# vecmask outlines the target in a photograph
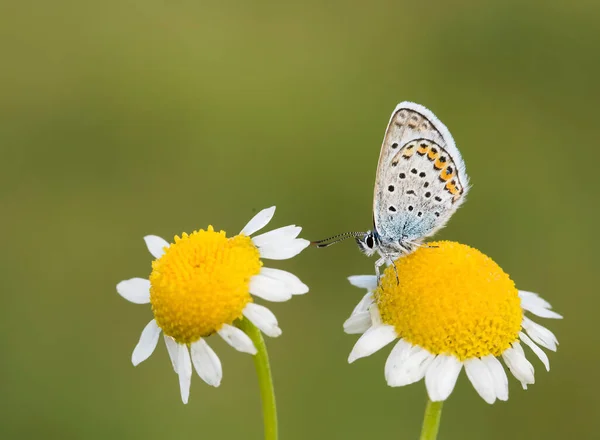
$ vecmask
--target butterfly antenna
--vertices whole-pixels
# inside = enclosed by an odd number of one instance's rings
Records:
[[[351,237],[363,236],[367,233],[363,232],[349,232],[340,234],[321,240],[311,242],[311,245],[315,245],[318,248],[324,248],[332,245]]]

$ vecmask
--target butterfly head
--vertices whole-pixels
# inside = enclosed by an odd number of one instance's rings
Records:
[[[368,256],[372,256],[374,254],[378,251],[380,242],[377,233],[373,231],[368,231],[362,235],[355,237],[356,242],[362,252]]]

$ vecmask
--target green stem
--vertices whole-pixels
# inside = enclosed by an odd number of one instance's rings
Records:
[[[420,440],[436,440],[438,431],[440,422],[442,406],[443,402],[433,402],[428,399],[427,405],[425,411],[421,433]]]
[[[257,350],[257,354],[254,357],[254,362],[259,384],[262,403],[264,426],[265,440],[277,440],[278,436],[276,403],[272,378],[268,355],[265,343],[260,330],[250,322],[247,318],[243,318],[239,323],[239,327],[251,338]]]

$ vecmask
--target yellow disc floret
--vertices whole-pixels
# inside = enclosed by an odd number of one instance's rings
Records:
[[[518,337],[522,319],[522,311],[517,290],[513,282],[494,261],[477,250],[455,242],[442,241],[431,243],[396,261],[397,277],[393,265],[387,268],[375,293],[376,301],[384,323],[394,326],[398,335],[414,345],[418,345],[433,354],[451,354],[462,360],[489,355],[500,356]]]
[[[195,231],[189,235],[184,233],[181,238],[176,237],[163,256],[152,263],[150,298],[156,322],[166,335],[173,337],[178,343],[190,343],[216,332],[225,324],[230,324],[235,320],[242,317],[242,312],[247,303],[252,301],[249,291],[250,278],[259,273],[262,263],[259,258],[259,252],[249,237],[243,235],[227,238],[224,231],[216,232],[210,225],[207,230]]]

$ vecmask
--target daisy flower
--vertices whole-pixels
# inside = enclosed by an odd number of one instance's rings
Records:
[[[395,262],[397,273],[392,266],[387,268],[378,287],[376,276],[353,276],[348,279],[355,286],[367,289],[367,293],[344,324],[345,333],[362,334],[349,355],[349,362],[368,356],[398,339],[385,364],[385,378],[389,386],[398,387],[416,382],[424,378],[430,400],[434,402],[445,401],[454,389],[459,373],[464,368],[467,376],[478,394],[488,403],[508,399],[508,381],[506,373],[498,358],[502,358],[509,370],[525,389],[534,382],[534,367],[526,357],[521,342],[530,348],[549,371],[549,358],[540,346],[555,352],[558,343],[554,333],[525,316],[525,311],[538,317],[558,319],[562,317],[551,309],[550,304],[535,293],[517,290],[513,282],[494,261],[477,250],[456,242],[440,241],[419,249]]]
[[[216,232],[212,227],[175,237],[171,244],[159,237],[151,235],[144,237],[148,250],[154,258],[149,279],[134,278],[119,282],[117,292],[126,299],[137,304],[151,304],[154,317],[142,331],[139,341],[132,354],[132,362],[135,366],[147,359],[154,351],[162,332],[174,370],[178,374],[182,401],[187,404],[193,367],[206,384],[218,387],[222,378],[222,367],[219,358],[207,343],[207,337],[216,333],[236,350],[254,355],[258,352],[251,338],[236,325],[236,321],[245,318],[269,337],[278,337],[281,333],[276,317],[269,309],[254,302],[253,297],[276,302],[286,301],[294,295],[305,294],[309,288],[294,275],[282,270],[264,267],[261,258],[280,260],[293,258],[310,244],[307,240],[297,238],[302,227],[291,225],[250,237],[268,224],[275,212],[275,206],[263,210],[251,219],[238,235],[228,238],[224,231]]]

